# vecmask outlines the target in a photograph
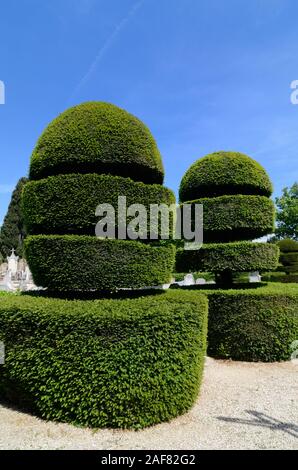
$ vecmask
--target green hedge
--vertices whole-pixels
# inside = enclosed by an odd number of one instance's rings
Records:
[[[298,242],[294,240],[290,239],[285,239],[278,241],[278,243],[277,243],[279,247],[281,252],[285,253],[290,252],[298,252]]]
[[[28,232],[32,234],[65,234],[69,233],[95,235],[95,226],[99,219],[95,214],[97,206],[104,203],[111,204],[117,210],[118,204],[118,196],[126,196],[127,207],[133,204],[143,204],[150,214],[150,204],[175,204],[175,197],[172,191],[160,185],[150,185],[139,182],[135,182],[130,179],[117,176],[90,174],[68,174],[49,177],[45,179],[30,182],[25,186],[22,197],[23,211]],[[160,233],[160,227],[155,226],[155,233]],[[118,219],[118,211],[116,210],[116,222]],[[148,217],[148,236],[149,234],[149,215]],[[173,221],[170,228],[173,233]]]
[[[284,283],[298,283],[298,273],[296,274],[287,274],[283,272],[273,272],[271,273],[265,273],[262,277],[262,281],[266,281]]]
[[[234,195],[230,196],[221,196],[213,198],[204,198],[189,202],[187,203],[192,205],[192,219],[193,224],[192,228],[194,231],[194,204],[203,204],[203,216],[204,220],[203,229],[205,242],[224,242],[246,240],[251,240],[273,232],[274,231],[275,211],[275,207],[273,201],[264,196],[244,195]],[[183,204],[182,206],[182,214],[183,212]]]
[[[154,139],[148,128],[138,119],[124,110],[111,104],[99,102],[87,102],[71,108],[61,114],[49,124],[39,139],[31,157],[30,174],[30,179],[38,179],[61,173],[73,173],[74,169],[79,173],[107,173],[118,175],[127,176],[135,180],[150,183],[162,183],[164,172],[161,157]]]
[[[169,292],[158,295],[152,295],[135,299],[80,301],[72,301],[26,296],[3,298],[0,302],[0,340],[4,341],[6,349],[5,365],[0,366],[0,396],[28,408],[46,419],[67,422],[83,426],[104,427],[140,428],[168,420],[185,412],[191,407],[197,397],[201,381],[206,345],[207,315],[207,297],[190,292]]]
[[[286,253],[281,253],[279,259],[283,267],[283,269],[287,274],[292,273],[298,273],[298,252],[288,252]]]
[[[123,240],[99,239],[95,237],[75,235],[53,236],[36,235],[28,237],[25,241],[25,254],[36,285],[42,287],[46,287],[54,291],[98,290],[111,291],[120,288],[139,288],[158,285],[169,282],[171,278],[175,259],[175,248],[170,244],[158,246],[152,246],[135,241]]]
[[[248,271],[259,271],[274,270],[278,264],[279,249],[277,245],[267,243],[236,242],[232,243],[212,244],[205,244],[200,250],[177,250],[176,263],[176,272],[203,271],[222,272],[227,270],[237,272]]]
[[[208,294],[209,304],[208,343],[208,354],[213,357],[230,358],[235,360],[271,362],[276,361],[289,360],[291,355],[291,343],[298,339],[298,287],[293,288],[289,285],[274,284],[269,286],[251,290],[210,291]]]
[[[232,194],[245,194],[270,196],[273,190],[271,182],[265,170],[258,162],[243,154],[236,152],[226,152],[223,151],[210,154],[196,161],[187,171],[182,179],[179,192],[180,201],[182,202],[194,200],[200,198],[209,197]]]

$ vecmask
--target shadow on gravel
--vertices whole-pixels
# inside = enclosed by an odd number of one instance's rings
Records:
[[[263,413],[252,410],[246,410],[246,413],[252,417],[252,419],[233,418],[227,417],[217,417],[217,419],[223,421],[233,423],[245,424],[253,426],[258,426],[268,428],[273,430],[282,431],[289,434],[294,437],[298,439],[298,425],[291,423],[281,421],[277,419],[271,417]]]

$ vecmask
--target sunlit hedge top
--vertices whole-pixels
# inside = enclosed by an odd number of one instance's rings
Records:
[[[183,202],[205,197],[209,197],[233,194],[245,194],[270,196],[273,190],[271,182],[264,168],[257,162],[246,155],[236,152],[230,152],[220,151],[208,155],[196,161],[187,171],[182,179],[179,192],[180,201]]]
[[[61,114],[49,124],[39,139],[31,157],[30,172],[30,179],[39,179],[51,175],[69,173],[106,173],[124,176],[128,176],[134,180],[149,183],[158,183],[162,184],[164,173],[161,157],[155,141],[149,129],[138,119],[124,110],[111,104],[100,102],[87,102],[71,108]]]

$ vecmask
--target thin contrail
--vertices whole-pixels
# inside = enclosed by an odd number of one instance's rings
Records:
[[[128,13],[119,23],[111,34],[107,39],[103,46],[101,47],[86,73],[80,81],[74,90],[69,100],[74,97],[77,93],[85,84],[89,79],[96,68],[100,62],[104,55],[111,46],[117,37],[126,25],[135,14],[140,7],[141,7],[145,0],[140,0],[134,4]]]

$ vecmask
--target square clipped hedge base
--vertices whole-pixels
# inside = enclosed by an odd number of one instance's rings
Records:
[[[279,284],[275,283],[253,289],[239,290],[229,290],[207,291],[209,302],[208,347],[208,355],[218,358],[230,358],[234,360],[271,362],[278,361],[289,361],[292,353],[291,344],[298,339],[298,285],[290,284]]]
[[[201,381],[206,347],[207,319],[207,297],[193,292],[170,291],[170,292],[128,299],[66,300],[28,295],[4,296],[0,298],[0,341],[4,341],[6,350],[5,365],[0,366],[0,397],[27,408],[43,418],[86,426],[97,427],[141,428],[174,418],[188,410],[194,402],[198,394]]]

